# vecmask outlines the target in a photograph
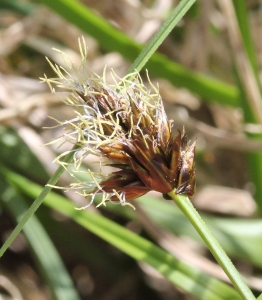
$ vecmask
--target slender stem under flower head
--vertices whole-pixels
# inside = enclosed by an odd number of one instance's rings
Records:
[[[203,220],[198,213],[186,195],[178,195],[174,190],[168,194],[174,201],[182,211],[197,231],[203,240],[206,244],[208,248],[229,278],[236,289],[244,300],[254,300],[256,299],[231,261],[216,239],[210,231]]]

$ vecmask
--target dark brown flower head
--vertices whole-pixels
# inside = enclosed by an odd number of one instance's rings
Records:
[[[168,193],[174,190],[179,194],[185,194],[192,198],[195,188],[195,180],[194,157],[196,143],[189,145],[184,129],[182,133],[178,130],[176,137],[172,136],[171,123],[167,118],[159,91],[149,81],[152,93],[145,87],[139,74],[136,72],[121,79],[111,72],[112,77],[116,83],[112,85],[107,84],[104,77],[102,78],[95,74],[87,75],[88,71],[86,67],[86,48],[84,43],[80,47],[83,63],[77,70],[73,65],[69,65],[69,70],[65,71],[64,69],[50,63],[58,76],[54,79],[42,79],[50,85],[54,84],[69,90],[67,104],[73,106],[76,110],[76,116],[72,120],[58,123],[69,128],[62,138],[79,144],[80,148],[74,157],[81,152],[81,157],[75,160],[75,169],[78,169],[83,159],[87,154],[91,153],[107,160],[106,164],[117,170],[107,176],[99,175],[89,172],[94,181],[93,185],[79,182],[76,187],[88,188],[92,201],[97,193],[103,193],[103,203],[107,200],[119,200],[123,205],[128,200],[137,198],[152,190],[160,192],[168,199]]]

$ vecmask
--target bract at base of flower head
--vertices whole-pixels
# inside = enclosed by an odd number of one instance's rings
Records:
[[[89,195],[92,203],[97,194],[103,194],[102,204],[107,200],[118,201],[123,204],[130,200],[135,199],[152,190],[158,191],[167,197],[167,193],[173,190],[178,194],[185,194],[192,198],[195,188],[195,179],[194,158],[196,142],[189,146],[184,130],[173,137],[171,132],[172,122],[167,119],[162,100],[158,90],[148,78],[150,89],[146,88],[139,74],[136,72],[120,79],[111,69],[111,74],[114,84],[107,84],[105,73],[101,77],[89,70],[86,65],[87,49],[83,39],[78,41],[82,58],[82,64],[77,69],[73,64],[68,62],[68,58],[61,52],[67,65],[67,70],[48,61],[58,77],[52,79],[42,78],[50,87],[52,92],[56,92],[53,86],[68,90],[67,105],[71,106],[75,115],[71,120],[63,121],[58,121],[58,125],[63,126],[65,130],[61,142],[68,142],[80,145],[74,155],[74,172],[78,172],[84,158],[89,154],[94,154],[115,170],[107,176],[103,175],[103,166],[98,174],[88,171],[93,183],[77,182],[77,188],[83,189],[85,195]]]

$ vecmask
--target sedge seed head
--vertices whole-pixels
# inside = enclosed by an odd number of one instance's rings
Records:
[[[152,190],[163,193],[165,198],[169,198],[166,194],[175,189],[177,194],[185,194],[192,198],[195,188],[195,170],[194,165],[195,143],[189,145],[184,131],[179,131],[174,138],[171,131],[172,122],[167,119],[162,100],[158,90],[150,81],[149,77],[150,90],[146,88],[138,72],[134,72],[123,78],[119,78],[112,70],[110,71],[114,84],[108,84],[105,78],[105,74],[101,77],[88,69],[86,65],[87,51],[84,39],[79,39],[79,45],[83,63],[78,68],[69,62],[65,54],[61,53],[67,63],[67,70],[48,61],[58,77],[49,79],[45,77],[40,79],[48,84],[52,92],[56,92],[54,87],[66,89],[68,93],[66,104],[72,107],[76,115],[71,120],[63,121],[59,120],[57,125],[65,127],[64,135],[58,140],[70,142],[80,147],[75,151],[74,162],[74,172],[78,171],[84,158],[89,154],[93,154],[106,161],[106,165],[112,166],[116,170],[107,176],[103,175],[103,166],[99,175],[89,170],[88,172],[92,179],[92,183],[80,182],[72,185],[72,188],[83,189],[85,195],[91,196],[91,203],[97,194],[103,194],[103,205],[107,200],[118,201],[124,205],[128,201],[139,197]],[[60,159],[63,153],[57,161],[62,163]]]

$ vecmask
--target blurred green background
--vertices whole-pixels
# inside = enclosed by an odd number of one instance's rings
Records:
[[[192,201],[237,267],[243,274],[256,295],[262,292],[261,268],[262,264],[262,186],[261,182],[262,160],[261,76],[262,54],[262,6],[260,1],[216,1],[198,0],[172,31],[146,65],[153,83],[158,84],[169,118],[174,120],[174,131],[185,126],[191,140],[197,139],[197,193]],[[133,202],[137,211],[109,203],[106,207],[91,206],[85,213],[73,209],[87,204],[87,200],[76,193],[57,190],[51,193],[0,260],[0,296],[13,299],[107,299],[238,299],[230,287],[220,281],[228,281],[189,223],[173,203],[162,199],[158,193],[151,193]],[[1,0],[0,5],[0,231],[1,244],[5,241],[26,210],[41,191],[58,166],[52,162],[58,154],[72,146],[66,145],[58,149],[58,145],[42,146],[62,134],[62,128],[44,129],[55,124],[47,116],[52,116],[60,120],[70,119],[73,113],[62,101],[66,94],[55,95],[38,79],[45,74],[49,77],[55,77],[44,56],[49,57],[53,62],[63,66],[62,58],[51,48],[57,48],[65,52],[77,66],[81,63],[77,39],[83,36],[89,49],[88,67],[101,76],[105,66],[114,69],[118,76],[124,76],[132,63],[170,14],[179,1],[154,0],[120,1],[108,0],[78,2],[68,0],[44,1]],[[67,187],[73,179],[65,174],[60,178],[59,185]],[[92,168],[93,158],[88,157],[85,162],[85,168]],[[145,68],[140,73],[146,79]]]

